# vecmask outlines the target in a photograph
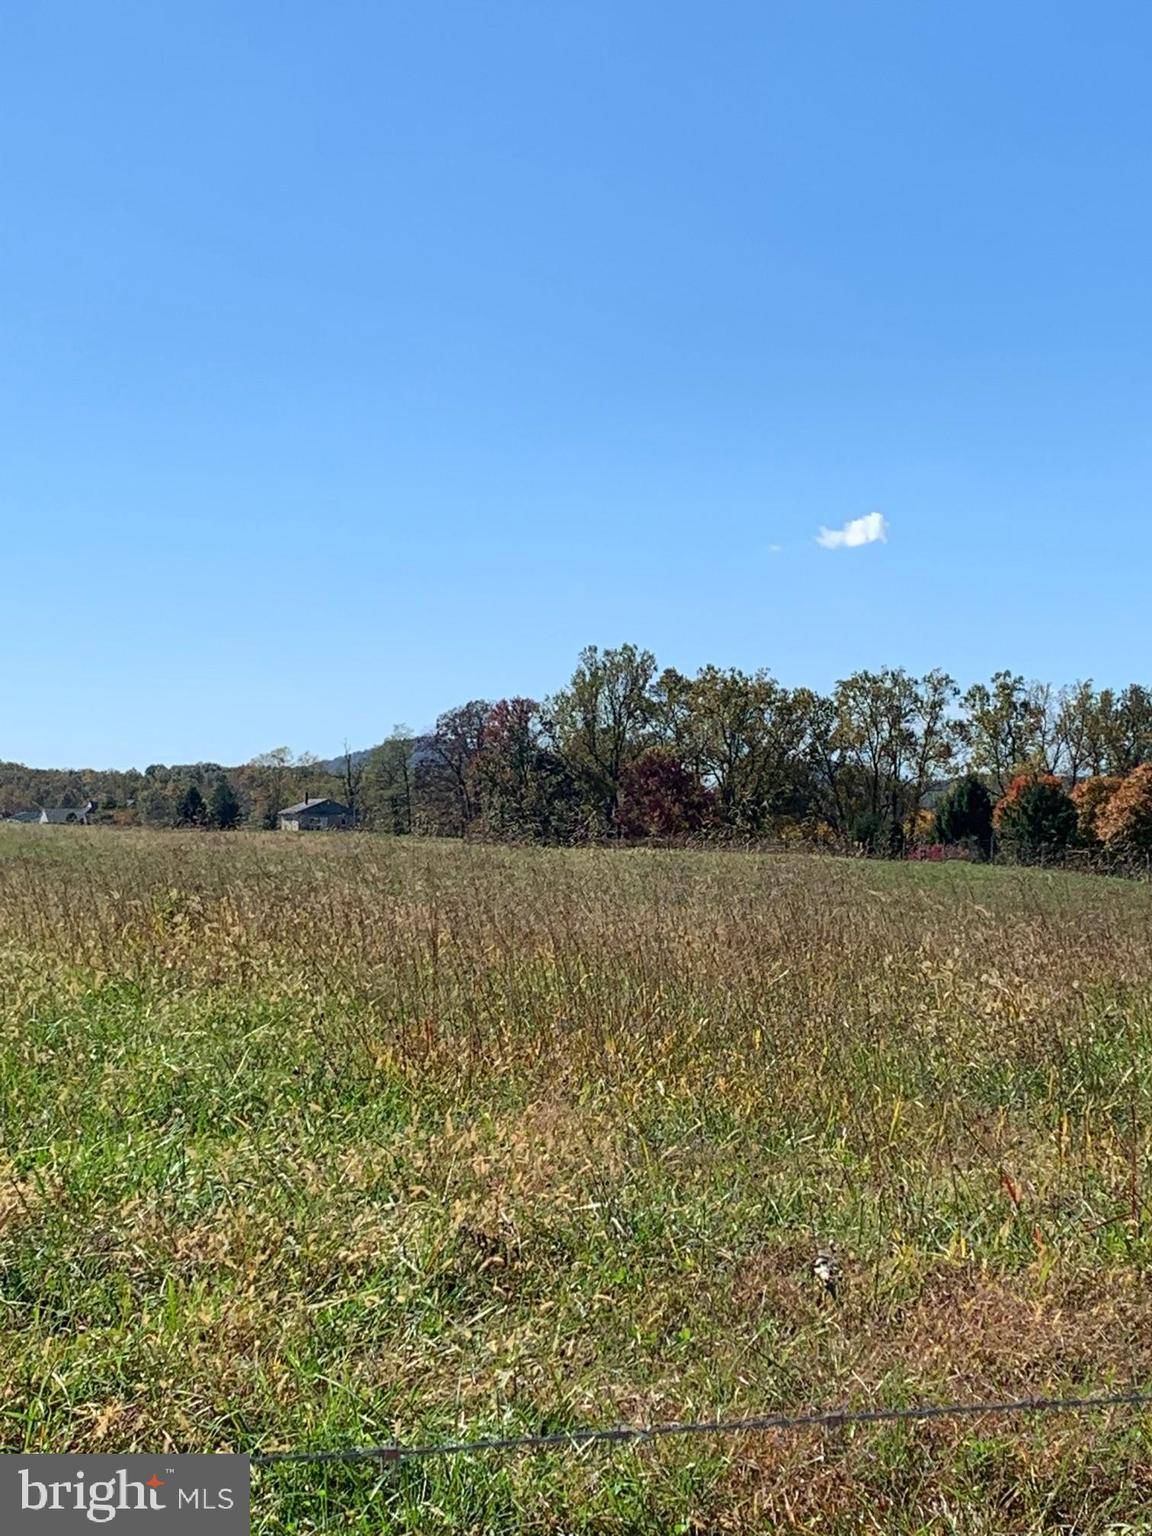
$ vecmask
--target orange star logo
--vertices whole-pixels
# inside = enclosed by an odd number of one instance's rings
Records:
[[[146,1481],[146,1486],[155,1489],[164,1485],[164,1480],[159,1479],[154,1473],[151,1478]]]

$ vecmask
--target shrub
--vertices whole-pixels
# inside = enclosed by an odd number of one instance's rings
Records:
[[[955,783],[942,798],[936,810],[935,827],[937,839],[944,844],[973,843],[987,855],[991,848],[993,829],[993,807],[991,795],[982,781],[971,772]]]
[[[935,831],[935,816],[933,812],[922,807],[907,817],[904,830],[907,840],[911,843],[918,845],[931,842]]]
[[[866,855],[884,857],[901,857],[904,851],[905,837],[903,827],[883,810],[862,810],[853,820],[850,831],[851,839]]]
[[[1014,779],[994,811],[994,823],[1006,843],[1021,857],[1032,858],[1062,853],[1075,841],[1078,821],[1076,808],[1057,776],[1024,774]]]
[[[1096,822],[1098,835],[1110,849],[1124,848],[1144,852],[1152,851],[1152,763],[1146,763],[1137,767],[1124,779],[1099,812]]]
[[[795,818],[791,817],[778,822],[774,830],[777,838],[783,843],[791,847],[813,847],[831,850],[843,848],[843,836],[827,821],[814,817]]]

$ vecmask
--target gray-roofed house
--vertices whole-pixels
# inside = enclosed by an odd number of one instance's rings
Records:
[[[333,830],[350,828],[353,823],[352,812],[348,807],[331,798],[309,799],[280,810],[278,816],[280,829],[297,831],[312,830]]]
[[[45,808],[41,810],[38,819],[41,824],[87,824],[89,811],[93,808],[90,801],[84,808]]]

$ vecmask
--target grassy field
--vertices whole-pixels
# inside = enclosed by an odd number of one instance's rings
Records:
[[[1137,883],[947,865],[900,866],[747,854],[515,850],[342,838],[11,828],[0,834],[0,1432],[6,1450],[309,1448],[793,1409],[1119,1389],[1151,1383],[1152,891]],[[1152,1531],[1152,1419],[1118,1412],[659,1443],[407,1464],[400,1469],[287,1467],[256,1473],[254,1529],[426,1532]],[[811,1274],[817,1248],[833,1245],[844,1273],[834,1299]]]

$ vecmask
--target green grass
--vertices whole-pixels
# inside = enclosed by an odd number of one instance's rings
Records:
[[[788,1409],[1136,1388],[1152,1383],[1152,1299],[1148,1295],[1152,894],[1140,884],[1033,872],[741,854],[516,850],[368,839],[15,828],[0,835],[0,1432],[7,1449],[246,1450],[408,1441]],[[1152,1530],[1148,1417],[1119,1413],[657,1444],[356,1468],[283,1467],[256,1474],[255,1530],[1014,1532]],[[834,1244],[845,1276],[833,1302],[810,1273],[818,1245]]]

